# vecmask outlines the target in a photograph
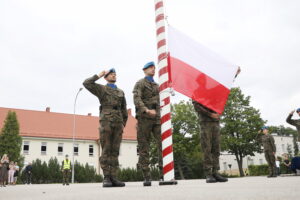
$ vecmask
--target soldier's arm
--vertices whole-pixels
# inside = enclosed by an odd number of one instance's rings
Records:
[[[270,136],[271,144],[273,152],[276,152],[276,147],[274,139],[274,137],[270,135],[271,137]]]
[[[102,96],[104,92],[103,93],[104,89],[103,91],[104,86],[99,84],[95,83],[100,77],[99,76],[95,74],[95,75],[87,79],[83,82],[84,87],[93,94],[98,97],[101,97]]]
[[[293,115],[294,114],[290,113],[287,118],[286,121],[288,123],[292,125],[296,126],[297,124],[296,120],[291,119]]]
[[[138,81],[135,85],[133,92],[134,96],[134,103],[137,108],[142,112],[144,113],[149,108],[147,108],[142,100],[141,96],[142,94],[142,84],[139,82]]]
[[[123,119],[123,124],[125,128],[126,124],[128,117],[127,106],[126,102],[125,95],[124,96],[121,107],[122,111]]]
[[[193,100],[192,102],[196,110],[198,110],[202,113],[210,117],[212,117],[211,114],[212,116],[212,112],[211,112],[207,109],[204,107],[199,103]]]

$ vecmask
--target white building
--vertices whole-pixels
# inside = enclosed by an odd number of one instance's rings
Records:
[[[272,134],[274,138],[276,147],[276,156],[281,156],[284,154],[289,153],[290,150],[292,155],[293,153],[294,155],[294,148],[293,137],[291,136],[279,136],[276,134]],[[230,174],[239,174],[239,170],[236,158],[234,155],[230,154],[227,152],[222,152],[220,158],[219,163],[220,161],[220,171],[223,172]],[[243,159],[243,168],[245,172],[248,167],[250,165],[256,165],[267,164],[267,162],[265,159],[264,153],[256,153],[255,156],[248,156]],[[299,147],[299,142],[298,145]]]
[[[97,173],[101,173],[99,162],[99,157],[101,154],[101,149],[99,143],[99,117],[95,117],[90,115],[75,115],[75,133],[73,130],[74,115],[70,114],[50,112],[50,108],[47,108],[46,111],[39,111],[4,108],[0,108],[0,127],[2,129],[4,121],[9,110],[16,112],[20,127],[20,134],[23,140],[22,153],[25,158],[25,163],[31,162],[37,159],[48,162],[51,157],[56,157],[61,164],[67,153],[72,162],[72,152],[74,151],[74,160],[84,165],[87,163],[91,166],[95,167]],[[136,119],[131,115],[131,111],[129,108],[128,113],[129,114],[127,123],[124,129],[123,138],[120,149],[119,163],[121,168],[125,168],[130,167],[135,168],[138,161],[137,151],[136,128]],[[73,132],[75,137],[74,144],[74,150],[73,148]]]

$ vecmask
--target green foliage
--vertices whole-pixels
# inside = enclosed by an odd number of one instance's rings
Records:
[[[250,177],[251,176],[258,176],[267,175],[269,173],[268,169],[268,165],[266,164],[262,164],[264,165],[249,165],[248,168]]]
[[[129,168],[125,168],[123,169],[119,169],[117,174],[117,178],[122,181],[129,182],[143,181],[144,180],[142,172],[140,169]],[[159,168],[155,167],[150,167],[150,169],[151,179],[154,180],[158,181],[160,178],[160,172]]]
[[[62,177],[61,165],[58,161],[57,158],[51,158],[48,163],[48,165],[46,162],[42,162],[40,159],[36,159],[36,160],[32,162],[32,183],[36,184],[53,183],[58,183],[62,182]],[[74,165],[75,172],[74,181],[78,183],[98,182],[102,182],[104,178],[100,175],[96,174],[96,170],[92,167],[87,164],[85,166],[77,162],[75,162],[75,167]],[[25,170],[23,170],[20,175],[19,181],[17,182],[22,182],[24,183],[26,179]],[[71,173],[70,175],[70,180],[71,178]]]
[[[198,117],[191,102],[191,101],[186,102],[182,101],[177,104],[172,104],[172,115],[173,137],[173,147],[175,170],[175,175],[176,179],[184,179],[201,178],[203,177],[202,160],[202,154],[200,144],[200,126],[198,121]]]
[[[240,89],[241,88],[232,88],[223,114],[221,120],[222,127],[221,132],[222,137],[221,142],[222,149],[236,156],[237,161],[239,168],[240,176],[244,176],[244,173],[242,169],[242,160],[246,155],[254,156],[254,152],[261,152],[261,148],[257,138],[258,132],[265,122],[260,116],[259,110],[256,109],[250,106],[250,97],[248,96],[245,97]]]
[[[0,134],[0,156],[4,155],[2,154],[7,154],[9,157],[10,161],[18,162],[21,165],[23,161],[23,157],[20,155],[22,143],[22,139],[20,135],[19,134],[19,124],[17,118],[17,116],[15,112],[9,111],[5,120],[4,123],[3,127]]]

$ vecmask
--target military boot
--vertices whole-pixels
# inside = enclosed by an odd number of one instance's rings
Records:
[[[110,179],[113,187],[124,187],[125,185],[125,183],[118,180],[114,177],[111,177]]]
[[[268,178],[274,177],[273,176],[273,171],[271,171],[267,177]]]
[[[213,175],[206,175],[206,183],[216,183],[217,181]]]
[[[273,169],[273,173],[272,177],[277,177],[277,173],[276,168]]]
[[[151,181],[149,177],[146,177],[143,183],[143,186],[151,186]]]
[[[111,180],[109,176],[105,176],[103,182],[103,187],[112,187],[113,185]]]
[[[217,173],[216,172],[213,176],[216,180],[218,182],[227,182],[228,180],[228,179],[224,177]]]

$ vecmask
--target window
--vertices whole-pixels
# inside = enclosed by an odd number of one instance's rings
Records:
[[[224,171],[228,170],[227,166],[227,162],[223,162],[223,165]]]
[[[285,144],[282,144],[282,152],[286,152],[285,148]]]
[[[63,143],[58,143],[58,155],[63,155]]]
[[[79,145],[78,144],[74,144],[74,150],[73,148],[74,156],[78,156],[79,154]]]
[[[263,164],[263,159],[259,159],[260,166],[261,165]]]
[[[23,154],[24,154],[28,155],[29,153],[29,141],[24,141],[23,144]]]
[[[47,149],[47,143],[46,142],[42,142],[41,147],[41,153],[42,155],[46,155]]]
[[[94,156],[94,146],[93,145],[89,145],[89,156]]]

